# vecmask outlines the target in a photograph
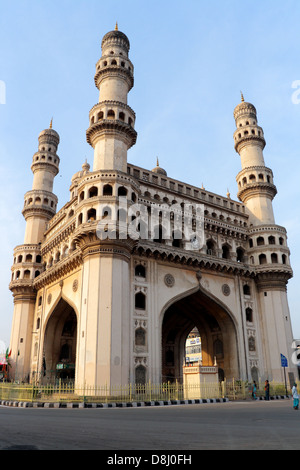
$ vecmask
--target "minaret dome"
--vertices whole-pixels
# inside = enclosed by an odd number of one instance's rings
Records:
[[[94,149],[94,158],[93,171],[104,170],[118,170],[123,172],[127,172],[127,150],[136,143],[137,134],[134,128],[135,122],[135,112],[127,105],[127,97],[129,92],[133,86],[134,82],[133,74],[134,70],[132,62],[128,59],[128,54],[130,47],[129,41],[126,35],[117,29],[106,33],[102,40],[102,55],[96,65],[96,71],[94,79],[96,87],[99,89],[99,102],[91,110],[89,115],[90,125],[87,131],[87,141]]]

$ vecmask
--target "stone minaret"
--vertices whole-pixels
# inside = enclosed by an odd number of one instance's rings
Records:
[[[99,101],[90,111],[90,126],[87,132],[87,141],[94,149],[94,160],[93,171],[107,169],[127,172],[127,152],[130,147],[135,144],[137,135],[134,129],[135,119],[135,112],[127,105],[127,96],[132,87],[134,82],[133,73],[133,65],[128,57],[130,46],[129,40],[125,34],[119,31],[117,25],[115,30],[107,33],[103,38],[102,43],[102,56],[96,64],[95,85],[100,90]]]
[[[239,199],[245,204],[250,216],[250,223],[254,225],[258,225],[262,223],[274,223],[274,216],[273,212],[272,201],[277,192],[276,188],[273,183],[273,175],[272,170],[266,167],[263,154],[263,150],[266,144],[264,137],[263,129],[258,125],[256,111],[255,107],[250,103],[245,102],[242,94],[242,102],[234,109],[234,115],[237,129],[234,134],[235,149],[239,154],[241,158],[242,170],[237,177],[238,186],[239,190],[238,195]]]
[[[280,353],[291,359],[292,351],[291,347],[293,339],[290,316],[286,291],[287,282],[292,276],[292,271],[289,260],[289,249],[287,245],[287,236],[285,228],[275,224],[272,201],[277,192],[273,179],[273,171],[265,165],[263,153],[266,144],[262,127],[258,126],[256,109],[251,103],[245,102],[242,94],[241,103],[237,105],[234,111],[234,116],[237,128],[234,134],[235,149],[241,157],[242,169],[237,176],[238,190],[238,197],[245,205],[246,211],[249,215],[249,263],[256,266],[256,284],[258,292],[258,301],[260,305],[260,324],[263,347],[266,351],[265,372],[265,376],[279,381],[283,380],[283,374],[280,362]],[[294,365],[289,360],[289,370],[296,374]]]
[[[121,203],[121,197],[128,206],[138,199],[139,188],[135,179],[127,174],[127,151],[136,142],[135,113],[127,104],[127,96],[133,85],[133,66],[128,57],[129,43],[127,36],[116,28],[104,35],[102,42],[102,55],[96,66],[95,83],[100,92],[99,102],[91,110],[89,114],[90,125],[86,133],[88,142],[94,149],[94,157],[93,170],[80,181],[80,191],[78,203],[75,210],[77,221],[75,240],[82,253],[83,264],[82,271],[82,298],[84,302],[81,321],[85,329],[84,335],[79,336],[77,360],[79,364],[89,363],[85,366],[78,366],[76,379],[78,383],[89,383],[113,385],[128,383],[130,360],[131,331],[130,327],[131,303],[130,270],[131,254],[135,241],[131,240],[123,229],[127,227],[127,211]],[[100,225],[110,223],[114,218],[116,225],[110,236],[107,231],[98,229]]]
[[[31,169],[34,175],[33,180],[32,190],[27,192],[24,197],[24,207],[22,213],[26,221],[26,226],[24,243],[16,247],[14,251],[14,262],[12,268],[12,274],[10,286],[14,299],[14,309],[10,348],[12,352],[11,361],[13,365],[9,375],[17,380],[26,380],[30,372],[30,361],[33,321],[36,298],[36,293],[34,287],[34,279],[40,275],[44,268],[41,255],[41,247],[47,222],[56,214],[57,198],[53,193],[53,181],[59,170],[59,158],[56,153],[59,142],[59,135],[53,130],[51,121],[49,129],[40,132],[38,151],[34,154]]]
[[[47,222],[55,215],[57,204],[57,197],[52,193],[54,177],[59,173],[59,158],[56,152],[59,144],[59,136],[57,132],[52,129],[52,120],[49,128],[41,132],[38,139],[39,141],[38,152],[34,154],[31,169],[34,176],[33,181],[32,190],[25,194],[25,200],[23,214],[26,221],[25,244],[32,243],[39,244],[42,240]]]

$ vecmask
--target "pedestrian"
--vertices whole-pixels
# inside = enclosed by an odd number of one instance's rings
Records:
[[[295,382],[292,388],[293,404],[293,408],[296,410],[298,410],[299,404],[299,397],[297,389],[297,386]]]
[[[268,402],[269,398],[269,382],[267,379],[265,382],[265,400],[267,400]]]
[[[252,397],[255,401],[256,397],[256,389],[257,391],[256,383],[257,382],[253,381],[252,393]]]

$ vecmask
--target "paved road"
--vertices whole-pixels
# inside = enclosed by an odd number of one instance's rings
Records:
[[[300,449],[300,411],[293,410],[291,400],[276,400],[278,401],[237,402],[191,405],[177,405],[161,407],[97,409],[57,409],[0,407],[0,450],[30,448],[45,450],[114,450],[174,450],[178,451],[223,449],[230,450],[253,450],[257,449],[276,450]]]

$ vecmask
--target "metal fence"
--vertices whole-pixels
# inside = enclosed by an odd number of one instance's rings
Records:
[[[156,384],[148,383],[143,385],[137,384],[130,384],[123,386],[110,386],[105,385],[97,387],[82,386],[72,383],[64,383],[60,382],[55,385],[44,385],[42,386],[26,384],[0,383],[0,401],[32,402],[43,403],[49,403],[54,402],[65,403],[69,402],[76,403],[101,403],[124,402],[130,403],[135,402],[167,401],[178,400],[202,399],[215,398],[227,398],[230,400],[242,400],[251,399],[252,389],[251,384],[246,381],[234,380],[217,383],[212,383],[186,386],[178,382]],[[285,384],[270,382],[270,397],[277,396],[286,395]],[[264,383],[259,383],[257,387],[257,397],[264,397]],[[286,394],[290,394],[289,388]]]
[[[225,392],[227,397],[231,400],[244,400],[249,398],[253,398],[252,393],[253,383],[246,381],[232,379],[231,381],[225,381],[224,386]],[[269,384],[269,397],[287,396],[291,395],[291,391],[288,385],[287,386],[283,383],[271,381]],[[256,390],[255,394],[256,398],[265,398],[265,384],[263,381],[259,381],[256,385]]]

